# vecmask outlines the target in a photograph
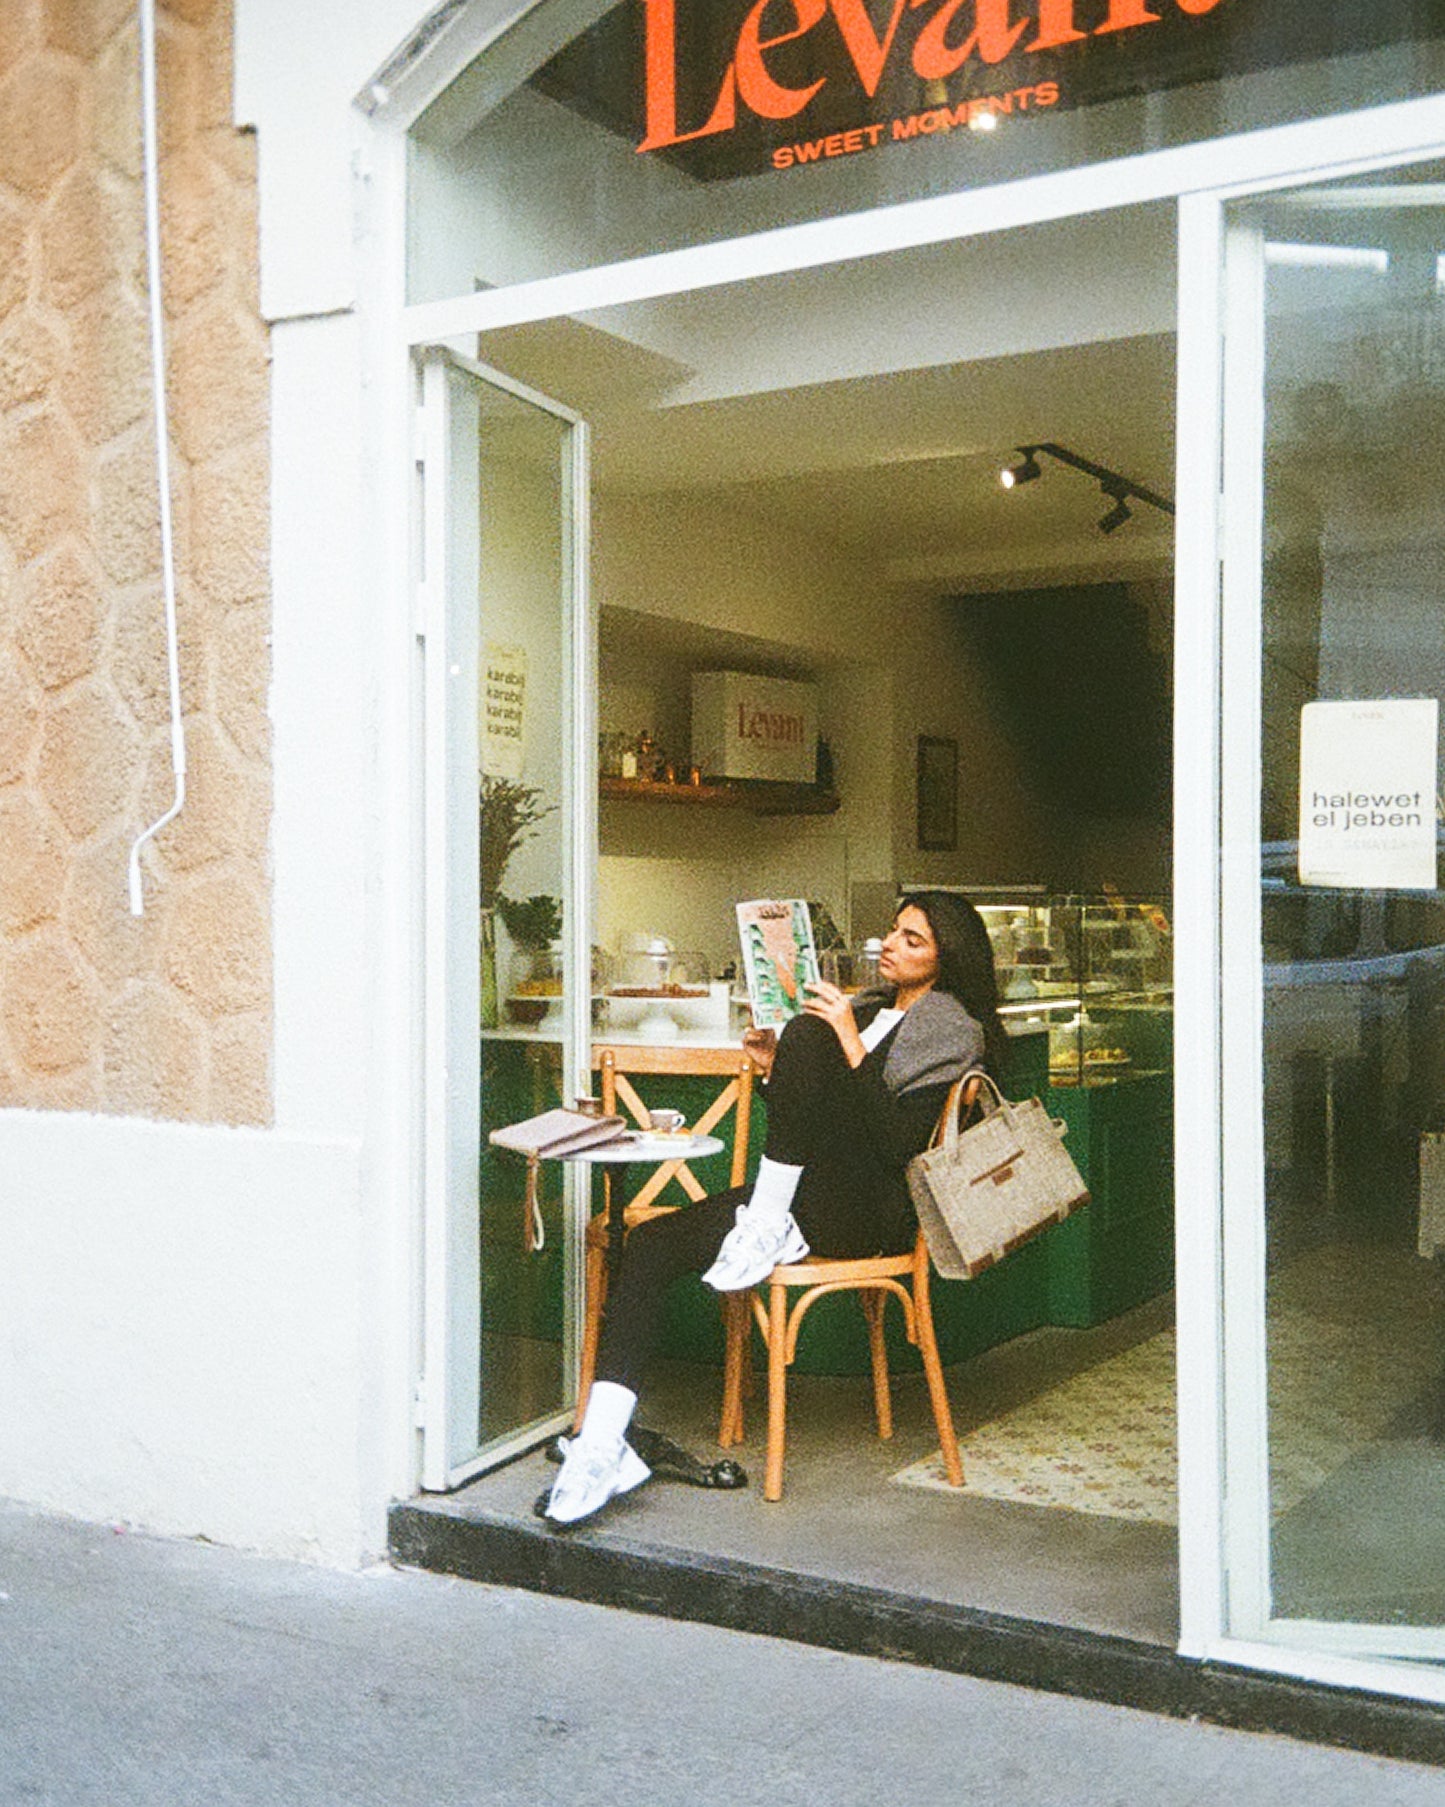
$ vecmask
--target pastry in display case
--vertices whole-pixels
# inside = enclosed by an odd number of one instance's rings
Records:
[[[509,1023],[526,1027],[540,1026],[546,1022],[560,1022],[564,988],[561,949],[518,949],[511,957],[505,1009]]]
[[[699,953],[674,950],[671,945],[654,945],[647,950],[622,955],[607,994],[613,999],[634,998],[684,1000],[708,995],[709,971],[705,957]]]

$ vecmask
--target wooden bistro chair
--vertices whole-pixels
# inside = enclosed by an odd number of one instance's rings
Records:
[[[665,1045],[598,1045],[593,1050],[593,1067],[601,1073],[601,1105],[610,1115],[621,1107],[641,1126],[648,1125],[648,1111],[631,1081],[640,1076],[717,1077],[723,1082],[710,1104],[690,1127],[693,1134],[713,1134],[732,1111],[733,1141],[728,1187],[742,1186],[746,1177],[754,1082],[757,1070],[750,1058],[739,1049],[678,1047]],[[608,1255],[614,1210],[621,1208],[625,1232],[653,1217],[684,1207],[655,1201],[674,1180],[694,1203],[708,1195],[684,1159],[660,1163],[630,1200],[621,1205],[613,1196],[613,1174],[602,1167],[603,1209],[590,1219],[585,1238],[585,1305],[576,1422],[580,1423],[594,1375],[608,1280]],[[746,1302],[742,1295],[723,1295],[724,1320],[746,1324]]]
[[[921,1354],[946,1474],[952,1487],[963,1487],[964,1476],[934,1328],[930,1297],[931,1261],[921,1229],[910,1253],[854,1259],[811,1258],[775,1267],[768,1279],[750,1294],[727,1295],[744,1307],[725,1313],[726,1349],[719,1445],[728,1449],[742,1440],[744,1433],[743,1395],[748,1343],[747,1303],[751,1307],[768,1352],[767,1433],[764,1498],[775,1503],[782,1497],[785,1448],[787,1371],[795,1359],[800,1328],[810,1306],[825,1294],[843,1291],[857,1292],[868,1330],[878,1434],[885,1441],[893,1435],[890,1381],[884,1334],[884,1309],[890,1294],[901,1302],[907,1338]],[[965,1091],[964,1104],[971,1108],[977,1091],[976,1083]],[[790,1307],[789,1291],[800,1288],[802,1294]]]

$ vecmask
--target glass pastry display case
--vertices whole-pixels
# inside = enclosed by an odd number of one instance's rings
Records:
[[[1042,893],[996,896],[977,901],[993,946],[1004,1020],[1016,1032],[1024,1028],[1047,1030],[1049,1041],[1049,1083],[1056,1087],[1111,1085],[1130,1079],[1172,1071],[1172,930],[1163,899],[1125,895],[1070,895]]]
[[[598,1029],[624,1034],[628,1040],[675,1041],[683,1033],[695,1030],[727,1035],[729,1015],[727,982],[712,982],[707,958],[700,952],[676,949],[665,937],[649,937],[643,945],[617,957],[602,1003]]]
[[[1173,1274],[1173,1186],[1172,935],[1167,903],[1158,896],[1032,892],[1021,889],[972,895],[989,929],[998,973],[1004,1022],[1014,1035],[1048,1032],[1047,1107],[1066,1127],[1066,1145],[1090,1188],[1092,1204],[1046,1237],[1048,1321],[1079,1326],[1101,1322],[1168,1287]]]

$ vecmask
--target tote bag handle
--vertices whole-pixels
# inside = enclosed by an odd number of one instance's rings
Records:
[[[999,1110],[1009,1119],[1008,1104],[995,1081],[983,1068],[975,1068],[968,1071],[953,1084],[941,1112],[930,1146],[951,1148],[957,1143],[960,1133],[960,1118],[973,1109],[982,1093],[992,1094],[987,1116]]]

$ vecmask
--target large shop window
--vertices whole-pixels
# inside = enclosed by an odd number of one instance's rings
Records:
[[[1428,93],[1445,85],[1438,11],[1410,0],[974,0],[544,0],[527,8],[426,111],[411,135],[409,300],[421,303],[795,224]]]
[[[1227,667],[1253,701],[1254,729],[1226,754],[1235,800],[1226,823],[1226,959],[1249,983],[1225,988],[1227,1099],[1234,1629],[1360,1653],[1438,1657],[1445,1649],[1445,905],[1438,874],[1441,697],[1445,695],[1445,625],[1439,581],[1445,542],[1437,479],[1445,453],[1445,172],[1433,165],[1294,191],[1231,210],[1233,432],[1225,498],[1236,560],[1226,567]]]

